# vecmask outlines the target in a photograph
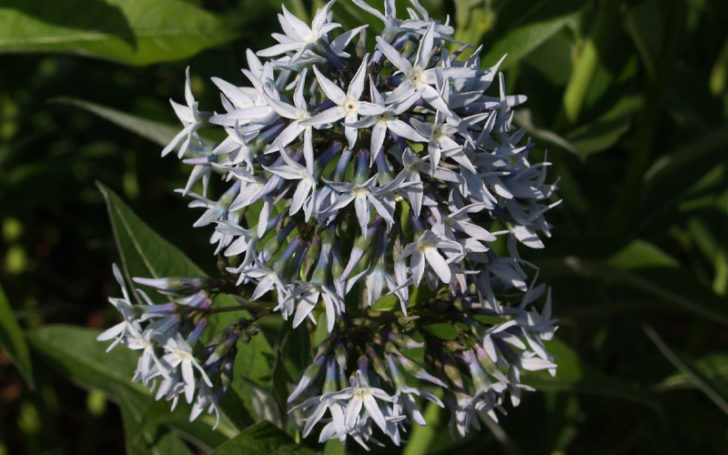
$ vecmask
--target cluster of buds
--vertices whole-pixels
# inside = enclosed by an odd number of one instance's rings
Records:
[[[188,71],[184,105],[171,102],[184,127],[162,153],[174,152],[193,169],[183,192],[194,199],[189,206],[206,209],[193,226],[214,226],[210,241],[221,260],[226,288],[291,322],[292,330],[310,330],[325,321],[328,335],[289,396],[290,412],[299,413],[304,437],[320,424],[319,440],[352,438],[365,447],[385,435],[398,445],[411,423],[426,425],[420,406],[426,401],[450,408],[452,431],[464,435],[482,419],[496,419],[507,397],[516,406],[524,388],[520,378],[522,370],[547,370],[554,374],[556,365],[542,343],[554,335],[549,291],[537,281],[538,269],[520,257],[517,247],[543,248],[541,237],[551,236],[543,214],[559,202],[551,200],[556,184],[546,183],[547,162],[531,164],[525,130],[512,127],[512,108],[526,101],[524,96],[507,96],[498,65],[481,70],[478,50],[454,41],[452,26],[433,20],[416,0],[412,0],[407,19],[398,19],[394,0],[385,0],[384,14],[361,0],[351,1],[385,23],[382,34],[370,39],[365,25],[345,32],[332,19],[331,2],[319,9],[310,26],[285,10],[278,16],[284,34],[272,34],[278,44],[257,53],[247,51],[246,85],[241,86],[216,78],[211,79],[221,92],[223,112],[201,112],[191,92]],[[126,318],[134,312],[119,300],[112,300],[127,321],[105,333],[103,338],[116,338],[132,349],[143,349],[139,336],[156,346],[145,350],[136,377],[144,382],[162,375],[157,396],[193,398],[214,410],[219,396],[210,375],[224,375],[239,332],[252,326],[245,320],[227,332],[225,355],[212,346],[190,352],[204,326],[181,325],[210,302],[203,290],[214,285],[187,281],[183,288],[193,294],[175,302],[173,314],[159,317],[151,305],[139,321],[151,321],[143,331]],[[228,135],[218,144],[207,144],[198,131],[208,127],[221,127]],[[211,176],[219,175],[228,189],[216,197],[207,196]],[[161,332],[169,318],[177,317],[173,335]],[[170,285],[141,281],[165,291]],[[202,179],[201,195],[190,191]],[[496,94],[485,94],[497,79]]]

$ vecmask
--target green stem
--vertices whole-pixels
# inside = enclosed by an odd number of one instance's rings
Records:
[[[438,433],[441,423],[442,409],[434,403],[428,403],[424,414],[424,418],[427,423],[426,426],[413,425],[411,436],[408,443],[403,452],[403,455],[423,455],[427,454]],[[436,394],[441,396],[441,393]]]

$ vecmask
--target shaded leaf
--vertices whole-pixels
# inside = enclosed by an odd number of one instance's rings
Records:
[[[670,304],[675,308],[679,308],[723,324],[728,324],[728,308],[724,299],[720,298],[694,278],[692,274],[680,267],[650,266],[639,267],[632,269],[627,266],[620,268],[605,262],[586,260],[573,256],[568,256],[561,258],[536,261],[546,278],[567,275],[598,280],[616,285],[625,286],[648,294]],[[619,261],[623,264],[632,264],[629,259],[622,256]]]
[[[177,0],[99,0],[91,2],[83,0],[69,0],[61,2],[30,2],[22,0],[6,0],[0,7],[0,52],[60,52],[100,58],[133,65],[144,65],[159,62],[185,59],[207,48],[217,46],[234,38],[235,34],[228,22],[188,2]]]
[[[236,435],[238,431],[226,416],[222,415],[217,431],[211,430],[216,420],[213,415],[203,414],[194,422],[188,422],[189,406],[183,403],[171,412],[169,408],[169,403],[153,401],[149,389],[138,383],[131,381],[137,361],[137,354],[129,350],[117,348],[107,353],[105,344],[96,341],[98,331],[63,325],[48,325],[28,332],[28,336],[31,347],[49,364],[74,383],[89,389],[99,389],[107,394],[114,401],[134,411],[135,419],[149,423],[164,424],[177,430],[198,442],[204,447],[215,447],[227,438]]]
[[[134,413],[125,406],[121,405],[121,409],[122,421],[124,425],[126,440],[126,453],[129,455],[164,455],[171,454],[192,455],[193,453],[182,440],[168,431],[162,432],[158,430],[154,432],[146,430],[142,432],[142,437],[138,438],[129,437],[131,435],[136,434],[140,425]]]
[[[522,58],[556,33],[567,24],[575,20],[578,13],[584,6],[583,2],[572,0],[556,0],[558,1],[520,2],[510,2],[506,5],[509,11],[500,11],[497,24],[493,32],[487,34],[484,40],[487,43],[494,43],[488,49],[482,60],[485,66],[491,65],[497,62],[505,53],[509,55],[500,68],[506,68],[515,64]],[[500,16],[509,16],[517,18],[511,22],[508,17]]]
[[[582,363],[575,352],[569,347],[558,339],[553,339],[544,343],[547,351],[556,357],[557,373],[554,378],[547,371],[529,372],[523,372],[523,383],[540,390],[565,390],[582,393],[591,393],[616,397],[639,403],[659,411],[659,404],[649,393],[638,386],[627,384],[607,376],[595,369]]]
[[[236,455],[240,454],[251,455],[312,455],[317,452],[302,446],[296,445],[289,435],[274,426],[268,422],[261,422],[244,430],[238,435],[217,449],[213,455]]]
[[[701,374],[699,370],[691,365],[689,361],[683,359],[670,349],[654,329],[648,326],[643,327],[646,334],[668,361],[674,366],[699,390],[717,406],[724,413],[728,414],[728,397],[717,387],[712,384],[710,379]]]
[[[691,366],[715,385],[717,389],[721,390],[724,395],[728,395],[728,354],[720,352],[715,352],[696,359],[691,362]],[[685,372],[679,371],[667,377],[655,387],[659,390],[666,390],[676,388],[688,388],[696,386]]]
[[[94,103],[76,98],[64,97],[52,99],[51,101],[75,106],[88,111],[153,142],[161,146],[165,146],[171,142],[175,135],[179,132],[179,128],[174,126],[138,117]]]
[[[34,382],[32,372],[31,360],[28,347],[22,331],[13,313],[12,309],[4,292],[2,286],[0,286],[0,347],[6,350],[15,363],[22,376],[30,388],[34,388]]]
[[[589,154],[599,152],[607,149],[616,143],[623,134],[629,129],[632,118],[642,106],[642,97],[637,95],[622,96],[613,107],[592,122],[583,125],[567,133],[565,137],[571,144],[583,154]]]

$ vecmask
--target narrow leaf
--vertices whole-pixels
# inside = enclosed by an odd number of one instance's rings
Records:
[[[724,413],[728,414],[728,398],[720,393],[717,388],[711,385],[709,380],[700,374],[698,370],[692,367],[671,350],[653,328],[644,325],[643,329],[646,334],[668,361],[687,377],[691,383],[717,406]]]
[[[34,386],[29,350],[21,329],[12,311],[11,307],[3,290],[2,286],[0,286],[0,346],[6,350],[15,363],[19,371],[29,387],[33,390]]]
[[[134,412],[134,419],[148,423],[147,428],[153,427],[152,423],[165,425],[175,429],[199,444],[203,448],[215,447],[228,438],[237,434],[237,429],[223,413],[217,431],[212,430],[215,420],[215,416],[203,414],[195,422],[189,422],[189,406],[181,402],[174,411],[170,411],[169,403],[153,401],[149,389],[138,383],[131,381],[137,361],[137,354],[127,349],[117,348],[107,353],[105,345],[96,341],[98,331],[63,325],[47,325],[28,332],[29,343],[45,362],[73,382],[87,389],[98,389],[104,392],[114,401]]]
[[[234,438],[224,444],[215,451],[213,455],[236,455],[240,454],[251,455],[314,455],[314,451],[305,447],[296,445],[289,435],[274,426],[268,422],[261,422],[246,429]]]
[[[165,146],[170,143],[174,136],[178,133],[180,128],[174,126],[135,116],[91,102],[75,98],[67,97],[60,97],[50,101],[75,106],[88,111],[153,142],[161,146]]]

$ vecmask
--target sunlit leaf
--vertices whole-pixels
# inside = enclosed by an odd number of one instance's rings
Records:
[[[60,52],[100,58],[133,65],[144,65],[159,62],[185,59],[207,48],[217,46],[232,39],[236,36],[228,22],[188,2],[177,0],[100,0],[96,1],[70,0],[59,2],[30,2],[22,0],[6,0],[0,7],[0,52]]]
[[[104,197],[110,217],[117,246],[121,257],[122,269],[128,281],[133,277],[148,277],[152,278],[171,277],[201,277],[205,275],[184,253],[160,236],[149,227],[112,191],[98,182],[99,189]]]
[[[584,6],[583,2],[572,0],[560,0],[556,1],[526,1],[510,2],[506,4],[507,11],[500,11],[496,26],[493,31],[487,34],[484,40],[488,44],[483,60],[484,65],[491,65],[498,61],[505,53],[509,55],[500,68],[506,68],[515,64],[522,58],[556,33],[568,23],[575,20],[577,14]]]

